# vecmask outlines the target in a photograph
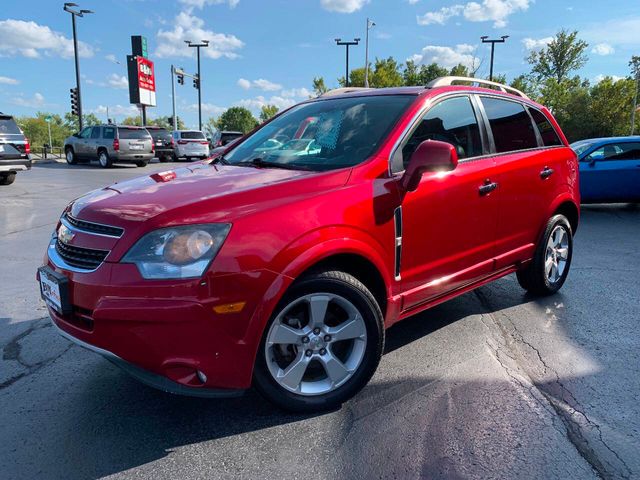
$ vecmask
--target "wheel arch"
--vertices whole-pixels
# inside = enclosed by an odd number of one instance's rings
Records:
[[[565,200],[557,206],[554,212],[554,215],[561,214],[568,218],[572,231],[574,235],[578,227],[579,221],[579,209],[573,201]]]

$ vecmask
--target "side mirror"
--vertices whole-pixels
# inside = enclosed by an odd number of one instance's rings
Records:
[[[458,156],[455,147],[451,144],[440,141],[432,140],[426,140],[419,144],[410,159],[409,164],[405,172],[400,181],[401,187],[406,191],[415,191],[419,185],[422,175],[427,172],[450,171],[454,170],[457,166],[458,162]]]

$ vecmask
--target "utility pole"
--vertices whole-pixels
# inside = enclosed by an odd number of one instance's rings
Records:
[[[346,68],[345,83],[345,87],[349,87],[349,46],[354,46],[359,44],[360,38],[356,38],[352,41],[343,41],[339,38],[335,39],[337,46],[346,46]]]
[[[172,115],[173,131],[177,130],[176,109],[176,104],[175,81],[174,76],[175,72],[175,68],[172,64],[171,67],[171,74],[172,96],[172,109],[173,117]]]
[[[631,116],[631,126],[630,135],[633,136],[635,131],[635,119],[637,107],[637,103],[638,89],[640,82],[640,56],[633,56],[628,66],[631,66],[631,70],[635,77],[635,83],[633,104],[633,108]]]
[[[364,87],[368,88],[369,86],[368,76],[369,70],[368,54],[369,42],[369,29],[376,25],[375,22],[371,21],[368,17],[366,20],[366,30],[365,53],[365,70]]]
[[[504,43],[509,36],[505,35],[498,39],[491,39],[487,36],[481,36],[482,43],[491,43],[491,53],[490,68],[489,81],[493,81],[494,54],[495,44],[498,43]]]
[[[202,130],[202,113],[201,90],[201,84],[200,55],[200,48],[209,46],[209,40],[201,40],[202,43],[194,43],[189,40],[185,40],[185,42],[189,47],[193,47],[197,49],[197,80],[193,81],[198,91],[198,103],[199,125],[199,130]]]
[[[82,17],[86,14],[95,13],[90,10],[82,9],[77,11],[70,8],[79,6],[75,3],[68,2],[64,4],[63,10],[71,14],[72,18],[72,27],[75,63],[76,81],[77,103],[79,130],[82,130],[83,126],[81,93],[80,78],[78,50],[78,46],[76,30],[76,16]]]

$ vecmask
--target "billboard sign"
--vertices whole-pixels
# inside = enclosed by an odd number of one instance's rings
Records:
[[[130,102],[135,104],[149,106],[156,106],[156,91],[154,69],[154,63],[149,59],[139,56],[127,55]]]

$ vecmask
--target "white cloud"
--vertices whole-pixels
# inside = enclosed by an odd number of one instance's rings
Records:
[[[108,77],[107,81],[107,85],[113,88],[120,89],[128,89],[129,86],[127,77],[123,76],[113,73]]]
[[[460,15],[464,10],[464,5],[455,5],[450,7],[444,7],[437,11],[429,12],[421,16],[417,16],[417,24],[422,25],[438,24],[442,25],[451,17]]]
[[[312,92],[306,88],[302,87],[302,88],[285,89],[280,92],[281,96],[287,98],[298,98],[305,99],[309,98],[313,96]]]
[[[105,59],[112,62],[117,63],[119,63],[116,56],[113,54],[107,54],[106,56],[105,54]]]
[[[134,105],[128,105],[124,106],[119,104],[107,106],[100,105],[96,108],[90,112],[98,115],[106,115],[108,110],[110,117],[117,116],[136,116],[140,114],[139,109]]]
[[[481,22],[492,21],[495,28],[501,28],[506,26],[508,17],[513,14],[519,11],[526,11],[529,7],[531,0],[483,0],[482,3],[472,1],[465,4],[456,4],[448,7],[444,7],[439,10],[425,13],[424,15],[417,17],[418,24],[422,25],[439,24],[443,24],[452,17],[463,15],[466,20],[473,22]]]
[[[612,79],[614,83],[620,80],[624,79],[624,77],[613,75],[609,75],[599,74],[594,78],[594,82],[596,83],[600,83],[602,81],[606,78],[610,78]]]
[[[251,81],[241,78],[237,80],[237,85],[246,90],[252,88],[256,88],[265,91],[276,91],[282,89],[282,85],[275,83],[265,79],[259,79]]]
[[[15,97],[10,101],[15,105],[32,108],[39,108],[45,105],[45,99],[43,95],[37,92],[31,97],[26,98],[22,96]]]
[[[19,84],[19,82],[17,79],[9,77],[4,76],[0,76],[0,84],[15,85]]]
[[[204,20],[187,12],[180,12],[175,19],[173,30],[159,30],[157,34],[158,47],[154,53],[159,57],[191,57],[195,55],[194,48],[188,47],[183,41],[188,40],[196,41],[209,40],[209,47],[201,49],[201,54],[214,59],[222,57],[233,59],[238,57],[236,51],[243,47],[244,43],[234,35],[218,33],[205,29]]]
[[[383,40],[387,40],[392,38],[392,35],[384,32],[376,32],[375,37],[378,39]]]
[[[320,0],[321,6],[326,10],[334,12],[343,13],[352,13],[356,11],[361,9],[370,0]]]
[[[221,107],[213,104],[207,103],[202,103],[202,112],[211,116],[218,116],[222,114],[226,109],[225,107]],[[186,106],[186,110],[198,112],[198,103],[193,103],[195,104],[190,104]]]
[[[475,67],[479,64],[479,60],[475,55],[475,47],[467,44],[459,44],[454,47],[442,46],[435,46],[431,45],[425,46],[420,54],[415,54],[408,59],[420,64],[427,64],[436,63],[446,68],[452,68],[461,64],[471,69]]]
[[[212,5],[216,5],[228,3],[231,9],[237,6],[240,0],[179,0],[180,2],[188,7],[196,7],[201,9],[205,6]]]
[[[615,53],[615,49],[610,45],[607,43],[600,43],[595,45],[591,51],[593,53],[597,55],[604,56],[610,55],[614,53]]]
[[[73,56],[73,41],[62,34],[54,31],[46,26],[30,21],[8,19],[0,21],[0,55],[15,56],[19,55],[31,58],[39,58],[42,53],[49,56],[59,56],[63,58],[69,58]],[[83,42],[78,42],[79,56],[84,57],[92,57],[94,53],[93,49],[87,44]]]
[[[237,85],[246,90],[250,89],[251,87],[251,81],[248,80],[243,78],[239,78],[237,82]]]
[[[580,36],[592,44],[603,43],[604,42],[618,46],[632,47],[634,50],[640,42],[640,16],[628,16],[623,18],[612,19],[607,21],[595,21],[590,28],[581,29]]]
[[[527,50],[539,50],[547,46],[553,39],[553,37],[545,37],[540,39],[526,38],[522,40],[522,42]]]
[[[420,1],[418,0],[407,0],[409,4],[413,5],[418,3]]]
[[[272,96],[268,99],[262,95],[249,99],[243,99],[235,103],[238,105],[245,107],[254,111],[259,111],[263,106],[268,105],[273,105],[277,106],[279,110],[289,107],[297,103],[297,102],[290,98],[285,98],[281,96]]]

